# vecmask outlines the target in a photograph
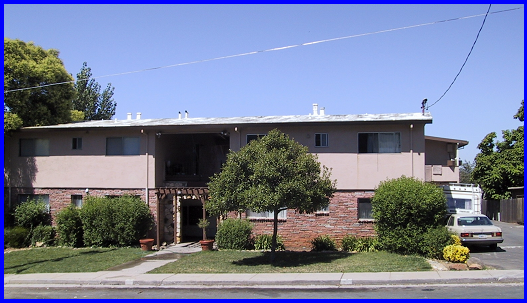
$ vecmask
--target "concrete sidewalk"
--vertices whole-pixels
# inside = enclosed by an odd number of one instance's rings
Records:
[[[447,284],[500,283],[524,283],[524,270],[485,270],[453,271],[437,270],[417,272],[388,272],[366,273],[267,273],[245,274],[146,274],[151,270],[177,260],[182,255],[202,250],[198,242],[174,245],[145,257],[141,261],[128,263],[106,271],[87,273],[66,273],[8,274],[4,275],[4,287],[26,287],[35,286],[58,287],[166,287],[175,288],[190,288],[206,286],[211,287],[267,288],[324,288],[402,285]]]

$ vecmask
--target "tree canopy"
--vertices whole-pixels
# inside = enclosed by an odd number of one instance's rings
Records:
[[[92,77],[91,69],[85,61],[80,71],[77,75],[77,80],[74,86],[76,93],[75,99],[73,101],[73,109],[84,113],[84,120],[106,120],[110,119],[115,115],[116,107],[116,103],[113,99],[114,89],[109,82],[107,86],[101,93],[101,87]]]
[[[335,191],[335,182],[330,179],[331,171],[326,167],[320,165],[315,155],[309,153],[307,148],[293,140],[275,128],[265,136],[252,141],[237,152],[231,151],[227,156],[227,161],[223,166],[221,172],[214,175],[209,183],[210,199],[204,206],[210,213],[218,215],[232,211],[243,212],[247,210],[258,212],[274,212],[274,223],[271,256],[271,262],[275,254],[278,219],[278,213],[286,209],[295,209],[302,213],[311,213],[327,206],[331,197]]]
[[[16,39],[4,38],[4,111],[17,115],[22,121],[22,126],[49,125],[70,122],[71,104],[74,96],[73,79],[65,68],[57,50],[53,49],[45,50],[31,42],[26,42]],[[47,86],[46,85],[61,83],[63,84]]]
[[[502,130],[503,141],[496,141],[497,136],[495,132],[487,134],[478,147],[480,150],[475,159],[475,166],[472,172],[472,179],[482,187],[486,199],[502,199],[511,197],[511,193],[509,187],[523,186],[524,170],[524,128],[523,125],[514,130]],[[522,99],[521,106],[513,118],[523,122],[524,120],[524,102]]]

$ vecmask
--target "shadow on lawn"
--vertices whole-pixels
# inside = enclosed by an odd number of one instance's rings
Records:
[[[243,266],[251,266],[270,265],[277,267],[296,267],[324,263],[330,263],[335,260],[349,257],[351,255],[346,252],[304,252],[282,251],[277,251],[275,260],[271,265],[270,261],[270,252],[265,252],[261,255],[253,257],[241,259],[242,260],[233,261],[231,264]]]
[[[29,268],[36,265],[45,263],[50,262],[59,262],[69,258],[73,258],[78,257],[84,255],[93,255],[115,250],[115,248],[112,249],[103,251],[94,250],[86,251],[80,251],[78,254],[54,258],[36,260],[32,262],[27,262],[23,264],[20,264],[6,267],[4,261],[4,271],[9,270],[15,270],[15,274],[18,274],[23,273]]]

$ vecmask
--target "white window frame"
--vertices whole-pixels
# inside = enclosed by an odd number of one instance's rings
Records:
[[[26,138],[22,138],[19,142],[19,148],[20,146],[19,155],[22,157],[49,156],[49,139]]]
[[[401,132],[362,132],[358,133],[357,142],[358,153],[401,153]],[[364,147],[364,143],[361,145],[361,136],[365,136],[364,135],[368,136],[366,144],[368,145]],[[390,135],[394,140],[382,142],[384,139],[388,139]],[[371,140],[370,137],[373,137],[374,140]]]
[[[330,136],[326,133],[315,133],[315,147],[328,147],[329,137]]]
[[[246,210],[246,215],[248,219],[264,219],[273,220],[274,218],[274,213],[273,211],[259,212],[255,212],[251,210]],[[281,210],[278,214],[278,219],[281,220],[287,219],[287,209],[283,209],[285,210]]]

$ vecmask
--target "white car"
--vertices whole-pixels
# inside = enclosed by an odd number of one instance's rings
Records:
[[[495,226],[487,216],[479,214],[452,214],[447,221],[447,229],[451,232],[459,236],[463,245],[467,246],[476,245],[488,246],[494,250],[497,248],[497,244],[503,242],[503,236],[501,228]]]

